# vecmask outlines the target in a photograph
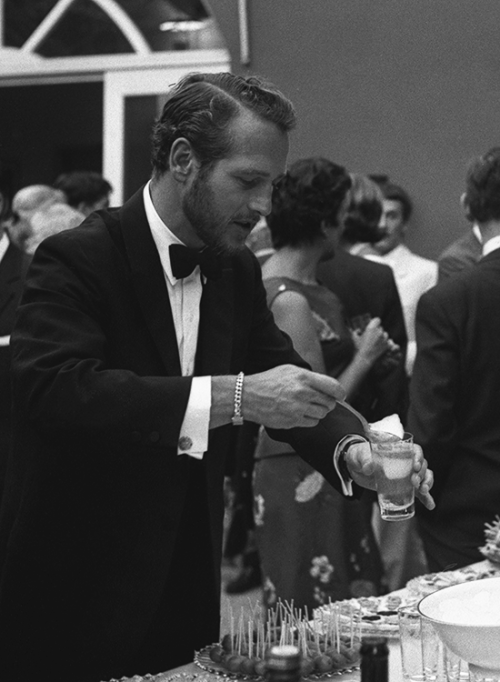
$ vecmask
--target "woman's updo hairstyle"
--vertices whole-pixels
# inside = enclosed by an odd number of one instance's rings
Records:
[[[324,224],[334,227],[339,225],[338,219],[340,210],[351,185],[351,179],[345,168],[319,156],[296,161],[290,167],[288,171],[275,182],[272,204],[272,211],[266,219],[271,232],[273,246],[277,249],[287,246],[293,246],[312,243],[322,235],[321,229]]]
[[[345,216],[343,238],[348,244],[363,243],[372,243],[380,241],[379,224],[382,213],[384,196],[378,184],[365,175],[352,173],[352,186],[350,191],[348,208]]]

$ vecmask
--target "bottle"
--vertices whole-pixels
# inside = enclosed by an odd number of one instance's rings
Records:
[[[389,652],[386,638],[382,637],[363,637],[360,650],[361,658],[361,682],[388,682],[388,660]]]
[[[266,682],[299,682],[301,675],[301,657],[299,649],[295,646],[289,645],[271,646],[266,656],[266,669],[265,678]]]

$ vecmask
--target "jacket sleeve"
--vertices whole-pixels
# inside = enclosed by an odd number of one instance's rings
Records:
[[[416,333],[418,350],[410,387],[410,404],[408,424],[409,431],[413,433],[415,442],[422,446],[429,465],[435,476],[434,492],[436,499],[444,485],[449,471],[452,465],[452,456],[458,428],[456,418],[455,401],[459,391],[459,346],[456,325],[449,312],[450,306],[445,305],[445,301],[439,291],[435,289],[423,294],[418,305],[416,319]]]

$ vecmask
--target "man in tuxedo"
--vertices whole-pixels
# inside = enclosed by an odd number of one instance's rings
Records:
[[[9,206],[8,195],[0,190],[0,502],[2,497],[7,459],[11,444],[11,394],[10,361],[11,356],[10,337],[14,324],[15,314],[21,295],[24,279],[29,262],[29,258],[11,241],[6,227],[11,220]]]
[[[164,671],[193,659],[194,650],[219,639],[220,578],[225,460],[231,433],[245,419],[265,425],[276,438],[288,441],[344,494],[352,493],[352,482],[373,488],[371,452],[358,421],[336,401],[344,394],[337,381],[309,371],[267,310],[258,262],[243,243],[258,219],[270,211],[273,180],[285,170],[289,132],[295,120],[292,105],[273,86],[229,74],[191,74],[172,88],[153,134],[153,179],[121,208],[93,213],[83,225],[43,241],[34,256],[13,339],[14,399],[16,438],[7,498],[0,521],[0,556],[4,557],[0,585],[0,672],[11,681],[32,677],[80,682]],[[417,448],[413,481],[422,500],[432,508],[432,476]]]
[[[418,509],[419,526],[431,571],[460,567],[483,558],[478,549],[484,542],[484,524],[493,520],[499,510],[500,488],[500,423],[498,417],[498,407],[500,400],[500,359],[497,346],[500,335],[500,148],[495,148],[472,162],[467,172],[464,205],[480,229],[484,254],[476,265],[439,284],[422,296],[416,313],[418,351],[411,386],[409,428],[418,444],[424,447],[435,474],[436,513],[430,515]]]

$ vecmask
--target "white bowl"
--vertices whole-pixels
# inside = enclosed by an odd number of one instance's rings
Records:
[[[469,663],[472,672],[484,677],[500,677],[500,602],[500,578],[487,578],[446,587],[424,597],[418,604],[418,609],[421,615],[432,622],[441,640],[451,651]]]

